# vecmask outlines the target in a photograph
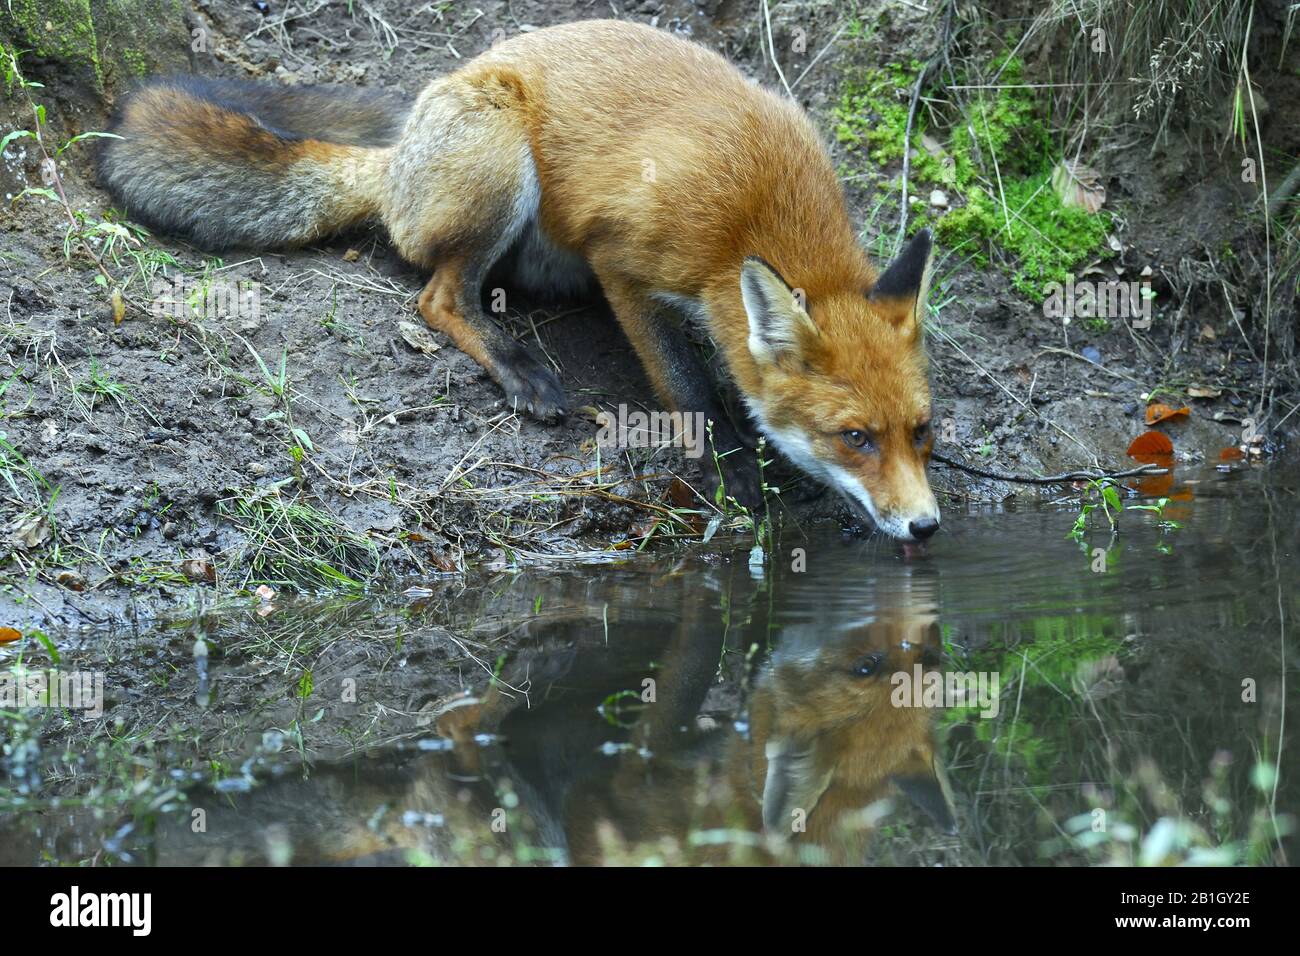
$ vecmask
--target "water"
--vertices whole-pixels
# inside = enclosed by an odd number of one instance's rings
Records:
[[[787,529],[760,568],[750,565],[750,540],[592,565],[540,567],[423,584],[414,594],[319,604],[283,602],[203,615],[151,632],[63,642],[61,668],[103,671],[108,699],[101,719],[31,710],[10,714],[0,793],[0,863],[431,863],[764,862],[921,864],[1282,863],[1295,859],[1297,631],[1297,480],[1279,472],[1204,473],[1180,485],[1163,513],[1125,511],[1113,537],[1100,518],[1082,541],[1066,537],[1078,507],[947,508],[944,530],[923,555],[905,555],[888,542]]]

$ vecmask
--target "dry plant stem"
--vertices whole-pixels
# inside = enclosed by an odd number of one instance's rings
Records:
[[[919,103],[921,90],[927,77],[941,60],[946,62],[948,49],[951,42],[951,28],[952,18],[955,7],[955,0],[949,0],[945,6],[943,33],[939,50],[929,58],[918,73],[911,95],[903,145],[902,190],[899,227],[895,247],[901,247],[906,229],[909,206],[909,186],[911,143],[916,113]]]
[[[1107,478],[1113,479],[1140,476],[1144,477],[1168,474],[1168,469],[1151,464],[1144,465],[1136,468],[1118,471],[1099,469],[1090,469],[1074,471],[1051,476],[1028,476],[1003,473],[977,468],[938,453],[932,453],[932,459],[946,465],[979,477],[1015,483],[1039,485],[1066,483]]]
[[[1268,190],[1267,173],[1257,111],[1253,93],[1253,87],[1249,69],[1246,45],[1247,41],[1243,40],[1241,67],[1248,96],[1258,151],[1262,195],[1267,198],[1263,205],[1265,242],[1265,261],[1266,265],[1263,361],[1261,372],[1261,395],[1256,418],[1262,420],[1265,413],[1265,403],[1268,397],[1270,346],[1272,318],[1272,300],[1273,268],[1271,219],[1267,202]],[[1253,4],[1248,16],[1245,34],[1249,39],[1254,10]]]
[[[774,67],[788,96],[793,100],[793,92],[777,59],[774,44],[771,20],[771,15],[768,0],[763,0],[763,14],[765,20],[769,54]]]

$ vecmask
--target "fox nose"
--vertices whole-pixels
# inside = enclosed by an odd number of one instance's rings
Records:
[[[912,536],[918,540],[925,540],[932,536],[939,528],[939,520],[927,517],[909,523],[909,530]]]

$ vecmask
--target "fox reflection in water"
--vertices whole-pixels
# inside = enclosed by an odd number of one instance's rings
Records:
[[[239,796],[190,794],[193,806],[203,808],[206,832],[194,833],[188,818],[158,828],[155,862],[331,863],[432,862],[479,864],[503,861],[593,864],[657,859],[672,863],[860,863],[876,825],[901,796],[918,805],[939,829],[954,831],[952,804],[935,743],[933,710],[891,702],[894,675],[937,670],[942,650],[933,606],[900,592],[857,619],[826,609],[785,627],[756,620],[743,645],[733,640],[733,654],[758,644],[745,721],[712,721],[705,699],[717,681],[724,650],[720,614],[704,608],[697,592],[681,595],[682,613],[673,624],[642,614],[609,621],[608,645],[602,620],[550,622],[533,627],[534,646],[562,648],[519,653],[482,695],[444,703],[435,725],[445,749],[392,751],[313,767],[306,779],[279,779]]]

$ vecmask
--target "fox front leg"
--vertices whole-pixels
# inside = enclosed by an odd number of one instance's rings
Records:
[[[726,495],[750,510],[759,506],[763,499],[757,458],[741,437],[713,391],[711,377],[683,331],[672,308],[634,292],[627,285],[598,271],[597,275],[618,321],[638,356],[660,400],[671,410],[695,417],[704,427],[696,429],[703,444],[700,463],[706,499],[714,503],[720,486]]]

